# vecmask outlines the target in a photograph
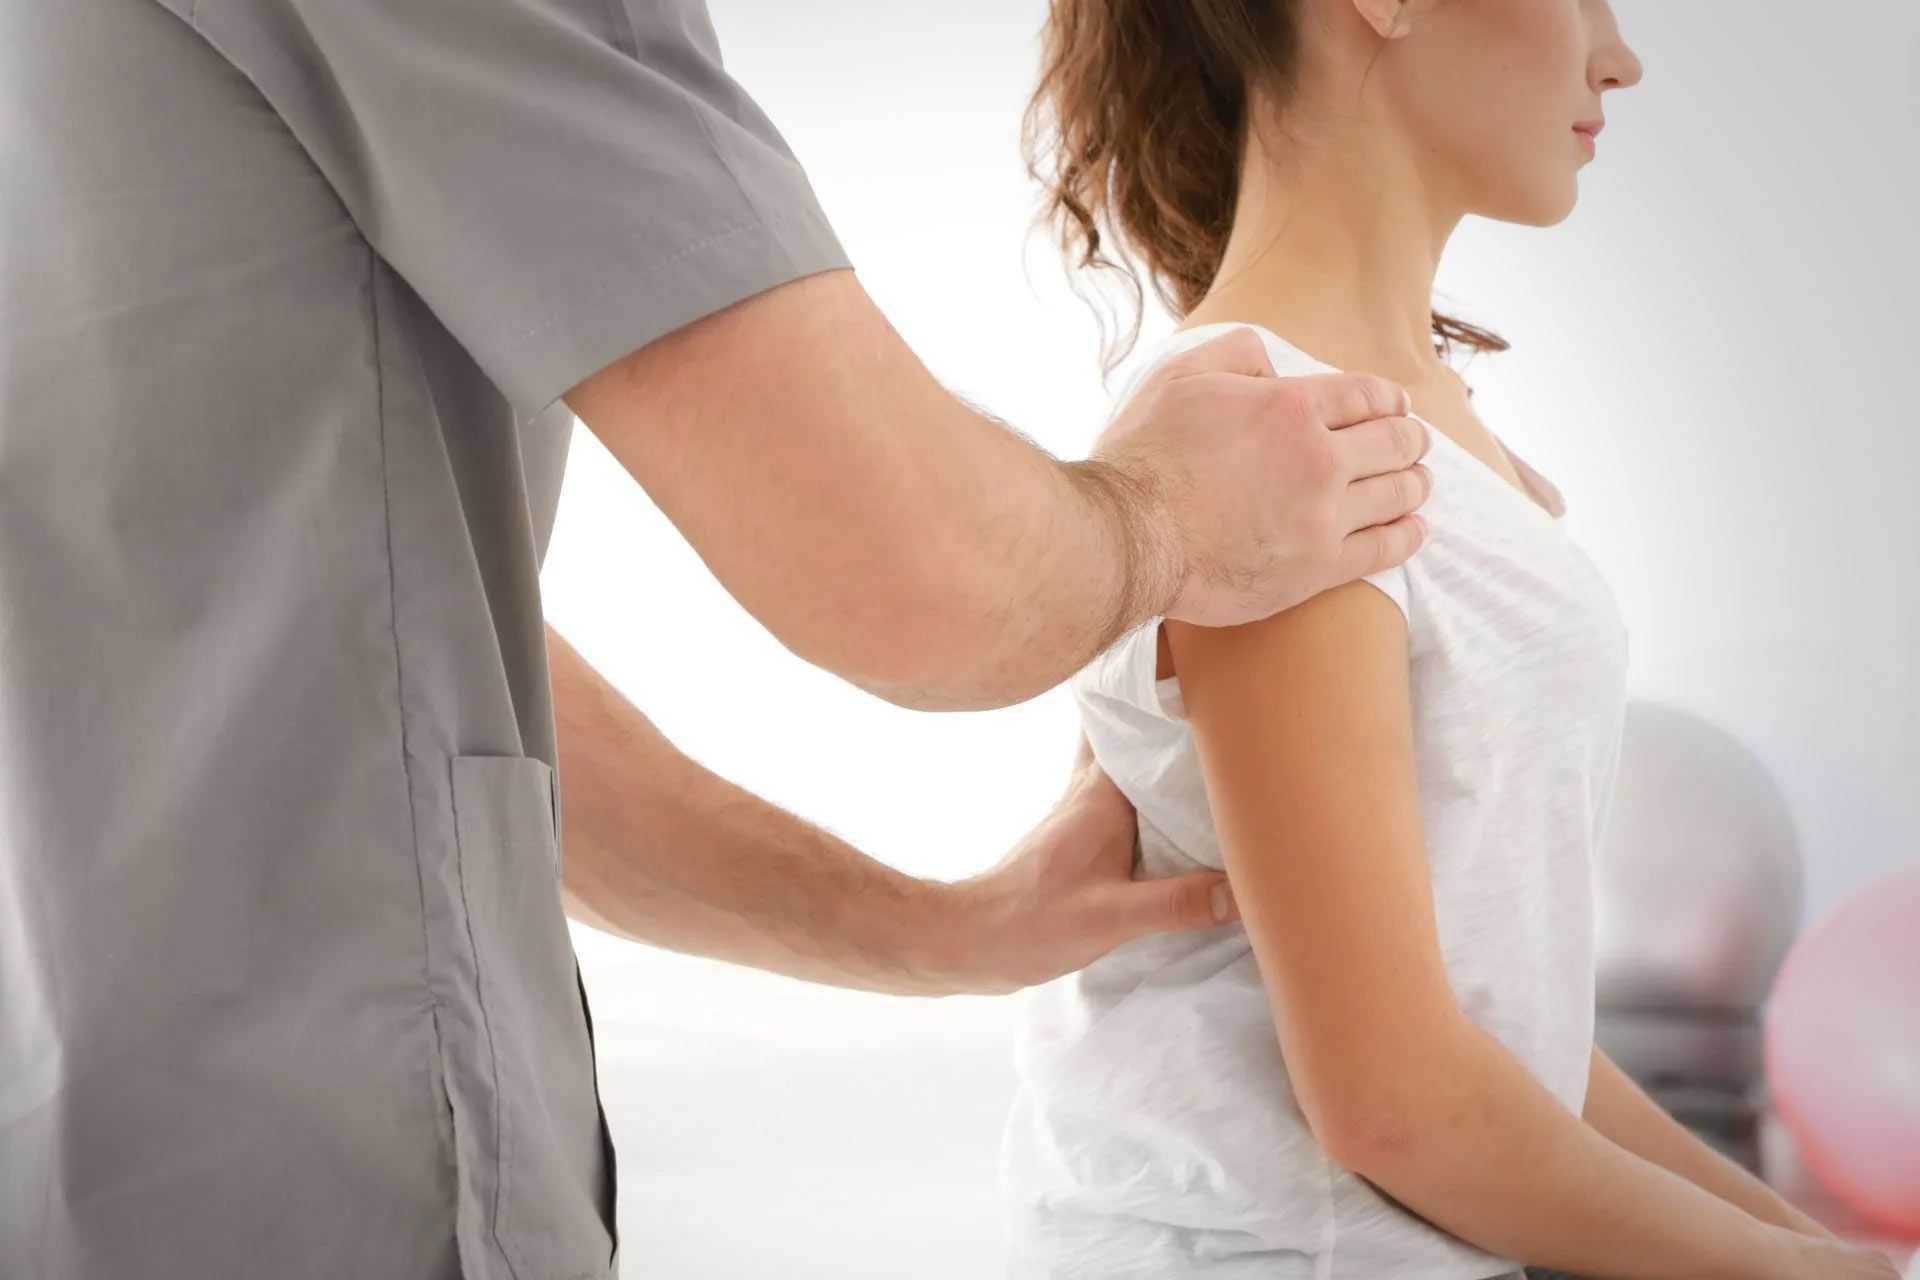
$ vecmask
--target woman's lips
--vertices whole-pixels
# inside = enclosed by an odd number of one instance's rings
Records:
[[[1573,130],[1590,157],[1597,153],[1596,140],[1598,134],[1604,126],[1604,122],[1595,120],[1574,125]]]

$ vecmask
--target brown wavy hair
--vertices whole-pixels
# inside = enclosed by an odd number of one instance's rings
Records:
[[[1174,316],[1186,316],[1205,296],[1221,265],[1236,206],[1252,85],[1268,91],[1283,111],[1299,60],[1299,0],[1052,0],[1044,33],[1041,77],[1025,113],[1021,142],[1028,171],[1045,189],[1038,222],[1052,228],[1080,289],[1087,277],[1117,276],[1129,294],[1131,315],[1121,334],[1103,324],[1105,365],[1111,369],[1137,342],[1144,306],[1143,276]],[[1497,353],[1510,345],[1492,332],[1434,311],[1431,321],[1436,350],[1446,359],[1458,348]]]

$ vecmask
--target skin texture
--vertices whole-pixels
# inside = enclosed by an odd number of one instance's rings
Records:
[[[1261,622],[1216,630],[1166,623],[1160,675],[1179,674],[1231,880],[1275,1011],[1277,1034],[1305,1114],[1328,1154],[1436,1224],[1497,1254],[1588,1277],[1645,1278],[1894,1276],[1885,1257],[1845,1246],[1671,1121],[1597,1050],[1583,1114],[1568,1113],[1502,1045],[1460,1012],[1442,967],[1417,793],[1405,623],[1390,600],[1356,582]],[[1573,126],[1599,117],[1602,94],[1637,82],[1641,70],[1601,0],[1307,0],[1301,79],[1289,95],[1260,93],[1262,122],[1248,142],[1236,221],[1219,282],[1187,321],[1263,323],[1329,363],[1391,375],[1412,393],[1416,411],[1522,490],[1530,477],[1473,416],[1463,382],[1436,357],[1427,331],[1434,273],[1450,232],[1468,212],[1544,226],[1567,215],[1587,152]]]
[[[845,270],[788,283],[661,339],[575,387],[565,400],[700,553],[728,591],[793,652],[885,699],[923,709],[983,709],[1025,700],[1062,681],[1125,630],[1159,613],[1214,624],[1258,618],[1412,554],[1420,531],[1407,514],[1426,499],[1425,430],[1405,418],[1403,392],[1373,374],[1277,380],[1257,342],[1236,334],[1159,369],[1118,416],[1087,463],[1063,463],[953,397],[932,378]]]
[[[1149,379],[1083,463],[1063,463],[945,392],[843,270],[799,280],[740,303],[632,354],[569,392],[567,402],[682,532],[729,592],[793,652],[873,694],[919,709],[980,709],[1021,701],[1059,682],[1129,628],[1158,613],[1226,623],[1262,615],[1411,555],[1422,533],[1411,511],[1426,499],[1425,429],[1404,417],[1405,393],[1371,374],[1278,380],[1258,343],[1243,334],[1193,351]],[[623,936],[829,983],[906,993],[1003,992],[1079,969],[1119,943],[1152,931],[1210,926],[1233,917],[1224,879],[1204,873],[1170,885],[1132,882],[1133,814],[1088,761],[1056,809],[987,873],[956,885],[913,881],[688,761],[551,628],[549,654],[560,739],[566,900],[575,918]]]
[[[925,883],[866,858],[839,839],[721,779],[681,753],[550,626],[548,646],[559,718],[565,845],[561,886],[569,914],[583,923],[632,940],[824,983],[905,995],[998,994],[1080,968],[1126,939],[1157,930],[1209,927],[1233,917],[1224,877],[1206,875],[1138,884],[1129,879],[1135,831],[1132,810],[1082,747],[1061,803],[993,869],[955,885]]]
[[[1597,1049],[1592,1055],[1583,1118],[1602,1134],[1637,1155],[1681,1175],[1763,1221],[1811,1236],[1833,1238],[1830,1230],[1791,1205],[1745,1169],[1713,1149],[1665,1112],[1619,1067]]]

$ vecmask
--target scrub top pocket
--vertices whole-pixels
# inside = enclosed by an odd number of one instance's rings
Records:
[[[473,950],[483,1043],[457,1058],[477,1065],[472,1072],[449,1072],[448,1083],[460,1165],[462,1236],[481,1224],[510,1264],[513,1280],[578,1280],[611,1274],[616,1246],[611,1140],[598,1096],[590,1023],[559,892],[555,775],[546,762],[531,757],[459,756],[451,759],[453,802],[462,894]],[[580,1007],[552,1001],[551,992],[578,991]]]

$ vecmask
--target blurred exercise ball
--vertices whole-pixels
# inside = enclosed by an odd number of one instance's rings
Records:
[[[1791,951],[1770,999],[1766,1021],[1766,1062],[1775,1106],[1815,1176],[1868,1225],[1899,1236],[1920,1236],[1920,861],[1912,861],[1867,881],[1827,914]]]
[[[1666,1111],[1723,1154],[1755,1173],[1761,1172],[1760,1120],[1765,1104],[1760,1007],[1797,928],[1801,901],[1801,864],[1793,823],[1780,792],[1758,761],[1728,734],[1690,715],[1660,705],[1633,702],[1628,709],[1616,791],[1595,868],[1597,975],[1596,1044]]]
[[[1736,740],[1712,725],[1672,708],[1637,702],[1628,708],[1617,789],[1595,875],[1599,1002],[1608,1007],[1656,1010],[1758,1010],[1799,924],[1802,877],[1797,837],[1781,793],[1759,762]]]

